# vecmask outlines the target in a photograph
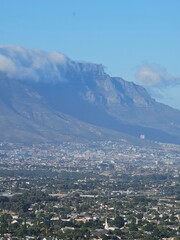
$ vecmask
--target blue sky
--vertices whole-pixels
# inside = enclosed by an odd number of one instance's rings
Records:
[[[0,45],[19,45],[30,48],[37,48],[49,51],[58,51],[63,53],[74,60],[87,61],[103,64],[107,72],[112,76],[120,76],[129,81],[133,81],[141,84],[146,87],[153,97],[160,101],[180,109],[180,13],[180,0],[37,0],[0,0]]]

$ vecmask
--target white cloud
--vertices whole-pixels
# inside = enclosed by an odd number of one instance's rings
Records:
[[[46,81],[45,82],[51,81],[52,82],[59,81],[63,81],[65,80],[64,76],[66,71],[67,59],[64,55],[57,52],[48,53],[48,52],[37,50],[26,49],[22,47],[16,46],[0,46],[0,72],[6,73],[9,78],[13,78],[21,80]]]
[[[53,58],[51,59],[58,63],[65,64],[66,64],[66,61],[67,59],[64,55],[57,52],[54,52],[50,53],[50,57]]]
[[[0,72],[8,73],[8,76],[10,76],[16,72],[16,67],[13,61],[7,57],[0,54]]]
[[[180,85],[180,78],[170,75],[164,67],[154,64],[146,64],[141,66],[137,69],[137,71],[135,77],[137,83],[147,88],[151,88],[150,89],[155,87],[158,88],[163,88],[169,86]]]
[[[179,94],[177,94],[177,88],[179,92],[180,86],[180,77],[177,77],[170,74],[167,71],[164,67],[154,64],[146,64],[139,67],[138,68],[135,76],[136,80],[137,83],[143,86],[147,89],[151,96],[153,96],[156,100],[166,104],[170,104],[172,106],[176,108],[179,108]]]

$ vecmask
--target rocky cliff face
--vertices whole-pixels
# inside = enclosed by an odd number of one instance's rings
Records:
[[[148,139],[160,141],[180,143],[180,112],[165,105],[155,102],[143,87],[137,85],[132,82],[128,82],[118,77],[111,77],[105,73],[102,65],[76,62],[57,52],[49,53],[37,50],[31,50],[15,46],[5,47],[0,47],[0,118],[2,131],[1,140],[6,134],[6,139],[18,139],[20,135],[21,141],[29,136],[32,139],[44,140],[53,139],[57,141],[74,137],[83,137],[92,136],[96,138],[101,137],[106,137],[114,134],[114,132],[126,134],[138,137],[143,133]]]

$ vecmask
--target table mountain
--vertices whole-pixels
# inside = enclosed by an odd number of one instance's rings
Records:
[[[103,66],[99,64],[73,61],[61,53],[55,52],[50,53],[38,50],[32,50],[17,46],[0,46],[0,132],[1,130],[0,140],[11,141],[56,141],[78,139],[105,139],[111,137],[133,136],[139,138],[140,135],[144,135],[146,139],[163,142],[180,143],[180,111],[155,101],[144,88],[131,82],[126,81],[119,77],[112,77],[105,73]]]

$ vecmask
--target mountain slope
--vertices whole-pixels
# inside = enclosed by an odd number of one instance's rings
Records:
[[[89,137],[96,138],[105,138],[109,136],[121,136],[120,133],[126,134],[137,137],[143,134],[147,139],[168,142],[180,143],[180,111],[174,109],[153,100],[144,88],[133,83],[129,82],[117,77],[111,77],[105,73],[102,65],[76,62],[59,53],[49,53],[37,50],[31,50],[20,47],[4,46],[0,48],[0,123],[1,139],[9,140],[13,139],[23,141],[28,138],[32,141],[55,141]]]
[[[86,124],[70,116],[57,111],[46,105],[42,97],[35,91],[30,87],[22,82],[15,81],[6,79],[0,79],[0,133],[1,131],[0,138],[1,141],[8,141],[33,142],[40,141],[44,142],[49,141],[63,141],[72,140],[76,138],[87,139],[103,138],[109,135],[108,131],[101,129],[99,129],[89,124]],[[115,136],[115,133],[111,132],[111,134]]]

